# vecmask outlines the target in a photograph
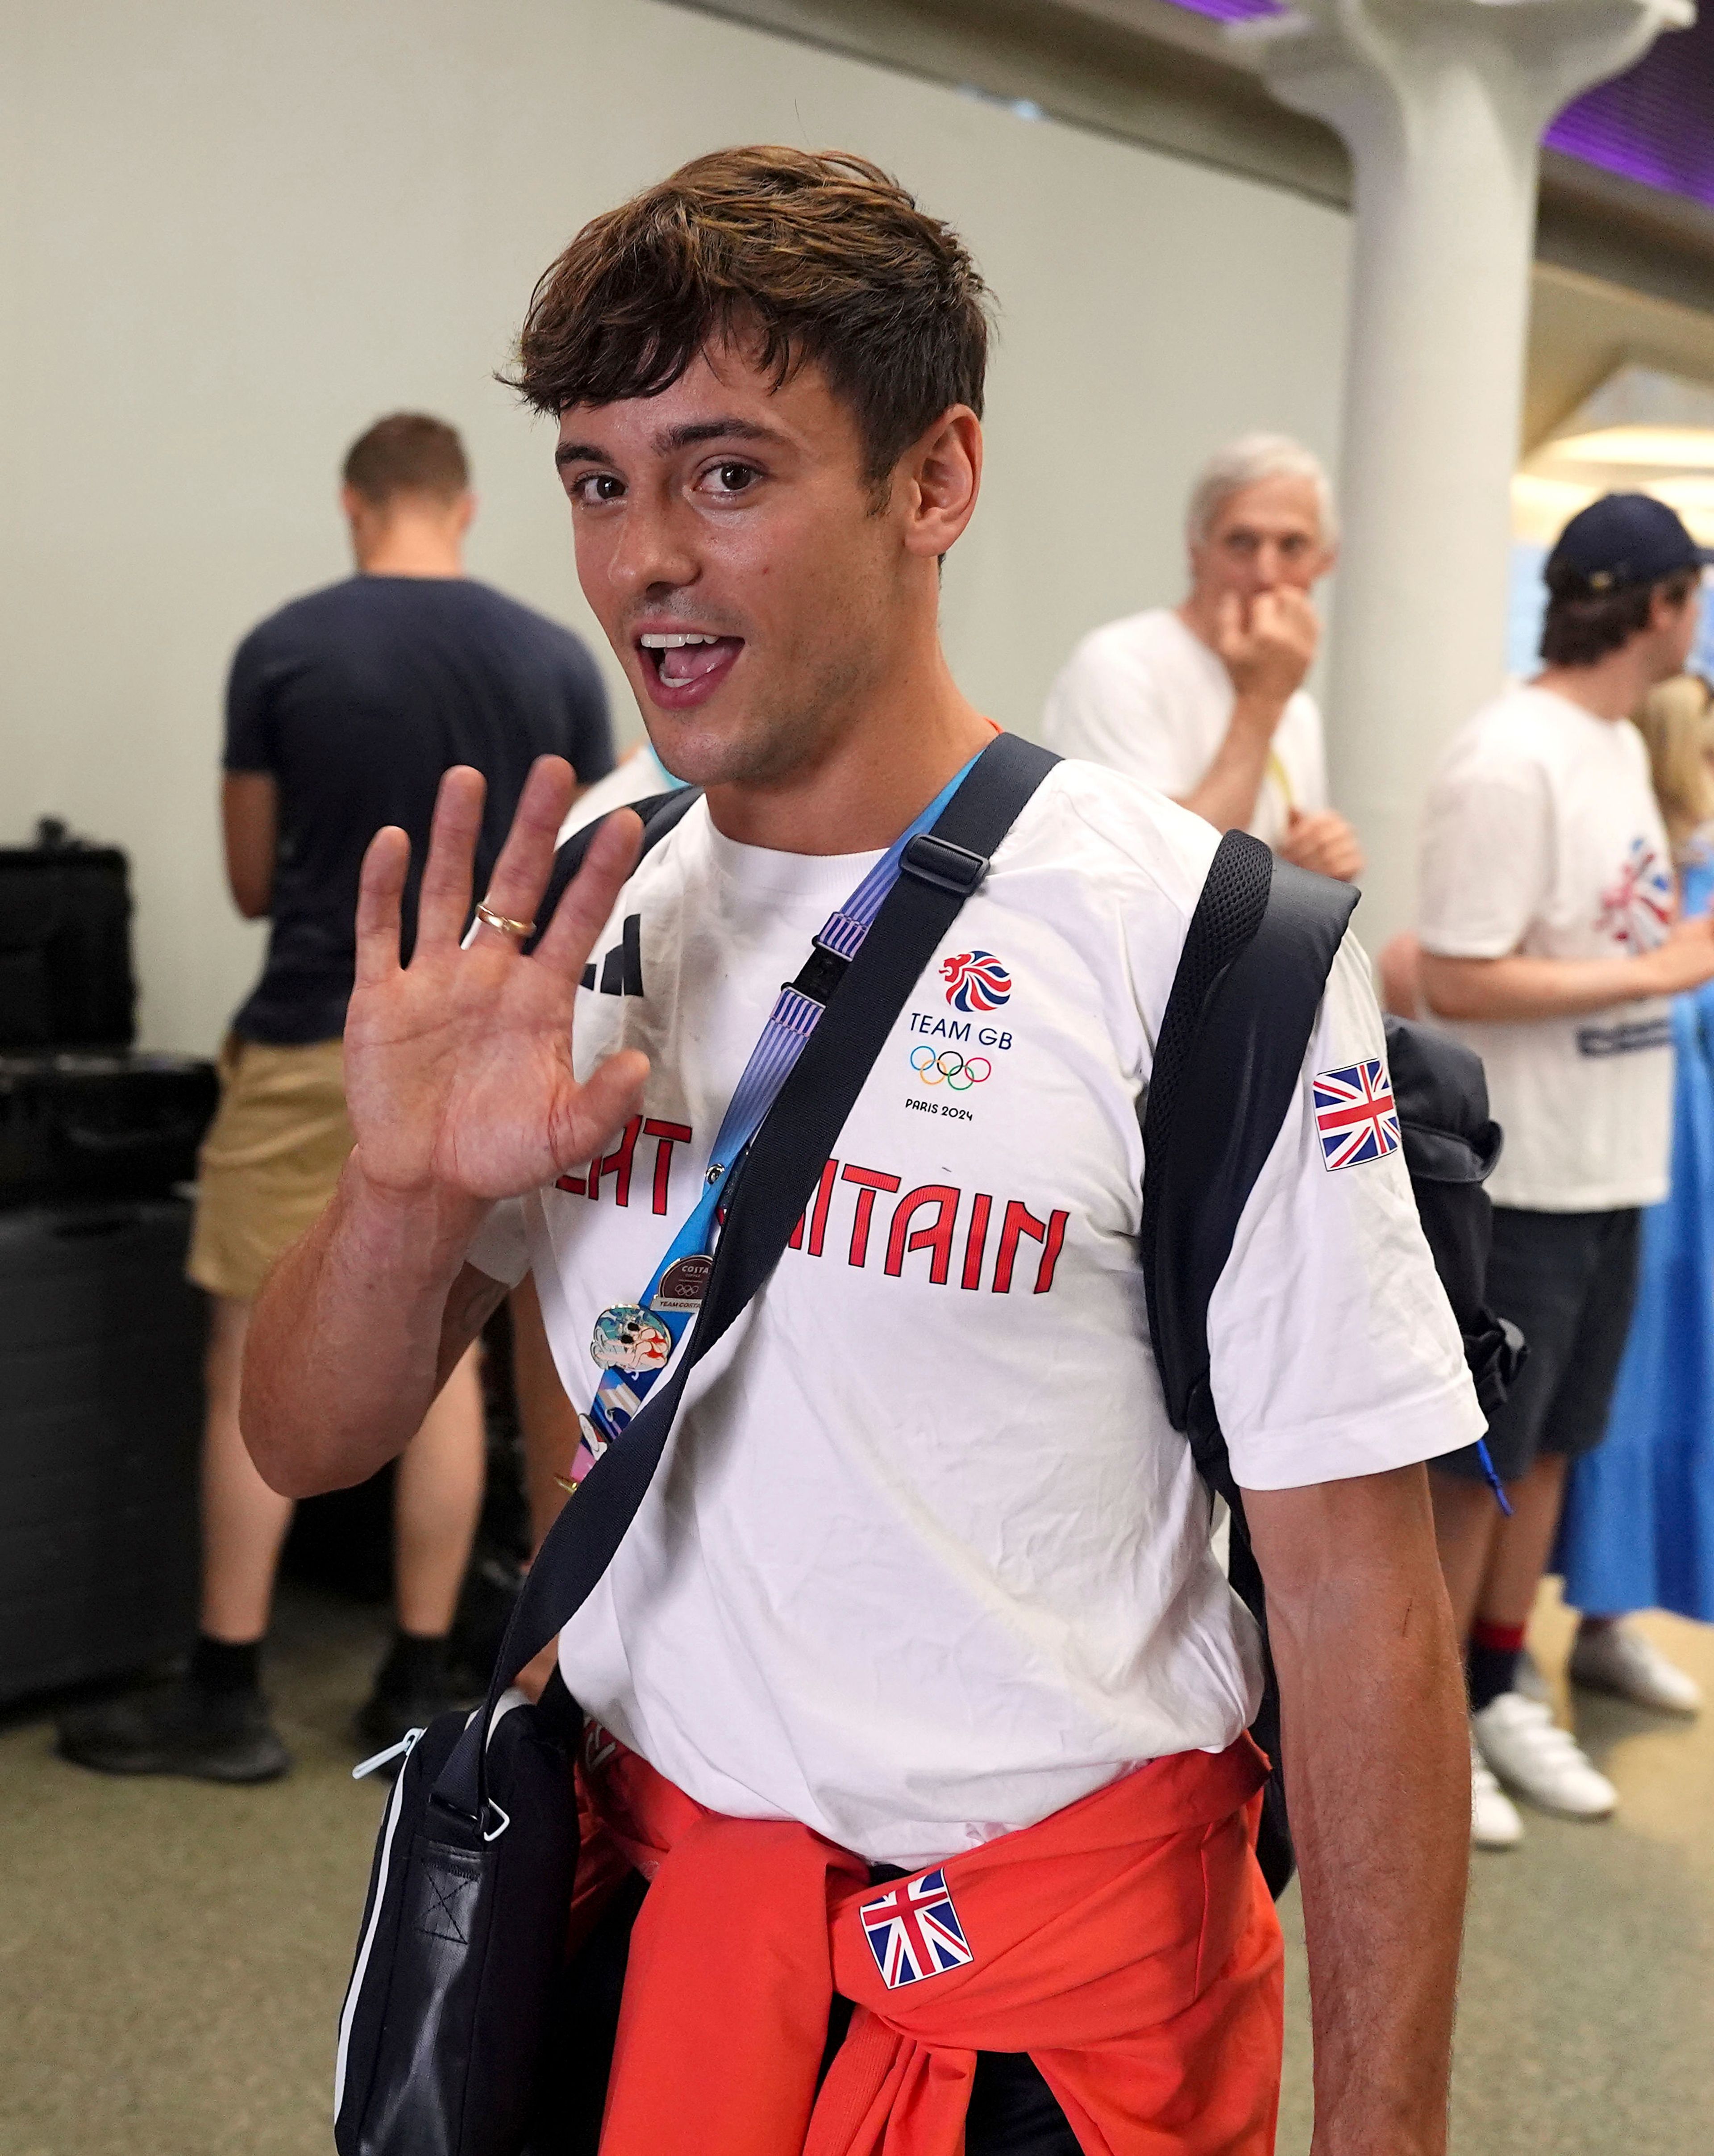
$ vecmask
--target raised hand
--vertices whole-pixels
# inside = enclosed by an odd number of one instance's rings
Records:
[[[1300,688],[1314,659],[1319,639],[1319,622],[1307,594],[1285,586],[1258,593],[1245,606],[1234,593],[1224,595],[1215,622],[1214,648],[1225,665],[1239,701],[1268,711],[1275,726],[1291,696]]]
[[[459,766],[442,778],[420,889],[416,940],[409,966],[400,965],[400,906],[411,852],[407,834],[393,826],[378,831],[364,857],[357,911],[356,983],[344,1032],[346,1093],[363,1178],[379,1192],[480,1202],[518,1195],[542,1186],[606,1142],[635,1107],[648,1073],[647,1059],[631,1050],[609,1056],[580,1085],[572,1070],[572,1033],[577,984],[582,968],[638,856],[642,825],[627,812],[608,819],[532,955],[525,957],[515,936],[481,925],[466,948],[459,946],[472,900],[472,865],[486,787],[480,773]],[[573,773],[562,758],[542,757],[532,767],[485,901],[497,915],[531,921],[551,872],[557,831],[573,795]]]
[[[1347,820],[1332,810],[1306,812],[1293,808],[1278,850],[1281,857],[1302,867],[1340,880],[1353,880],[1361,874],[1366,863],[1355,831]]]

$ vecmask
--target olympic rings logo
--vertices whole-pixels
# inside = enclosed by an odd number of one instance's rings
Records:
[[[951,1091],[962,1091],[986,1081],[993,1072],[990,1060],[980,1056],[967,1060],[958,1051],[945,1050],[937,1052],[925,1045],[911,1049],[910,1058],[911,1066],[925,1086],[932,1086],[945,1084]]]

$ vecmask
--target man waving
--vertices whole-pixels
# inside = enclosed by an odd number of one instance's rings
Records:
[[[773,1276],[690,1379],[670,1450],[613,1563],[559,1640],[565,1681],[598,1728],[581,1767],[610,1882],[644,1876],[601,2144],[612,2156],[840,2149],[1263,2152],[1272,2148],[1281,2018],[1280,1933],[1255,1863],[1257,1638],[1208,1551],[1209,1502],[1160,1400],[1139,1295],[1140,1101],[1187,924],[1216,842],[1211,826],[1142,787],[1071,762],[1047,774],[899,1015]],[[674,1353],[655,1276],[721,1164],[714,1141],[778,991],[887,850],[993,737],[953,681],[937,640],[938,567],[976,508],[986,330],[982,282],[957,237],[861,159],[757,148],[707,156],[583,229],[539,285],[521,339],[519,386],[555,418],[582,586],[629,675],[661,762],[704,794],[638,865],[636,820],[616,813],[526,957],[571,782],[563,765],[538,764],[465,948],[479,782],[453,773],[443,788],[409,966],[398,958],[403,834],[379,834],[367,863],[346,1059],[357,1148],[328,1214],[273,1276],[252,1330],[244,1428],[264,1475],[295,1491],[354,1481],[400,1448],[487,1309],[528,1270],[591,1450],[627,1443],[612,1377]],[[1480,1435],[1481,1421],[1397,1154],[1329,1173],[1311,1110],[1312,1075],[1384,1053],[1364,960],[1350,945],[1337,962],[1297,1095],[1258,1183],[1209,1316],[1214,1387],[1267,1581],[1304,1887],[1318,2045],[1319,2150],[1441,2149],[1469,1799],[1461,1690],[1421,1462]],[[957,1117],[921,1112],[957,1076]]]

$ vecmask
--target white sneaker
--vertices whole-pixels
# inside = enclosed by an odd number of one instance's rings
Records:
[[[1552,1697],[1547,1681],[1530,1650],[1527,1647],[1519,1651],[1512,1689],[1526,1698],[1551,1707]]]
[[[1568,1662],[1569,1675],[1576,1684],[1617,1695],[1645,1707],[1685,1715],[1695,1715],[1703,1704],[1701,1689],[1691,1677],[1672,1664],[1645,1635],[1617,1621],[1603,1625],[1580,1629]]]
[[[1616,1806],[1618,1792],[1584,1754],[1570,1732],[1555,1725],[1549,1709],[1515,1692],[1506,1692],[1472,1716],[1472,1727],[1483,1758],[1501,1780],[1543,1809],[1573,1816],[1594,1818],[1608,1815]]]
[[[1483,1762],[1473,1734],[1471,1739],[1471,1840],[1473,1846],[1486,1849],[1504,1849],[1516,1846],[1522,1836],[1522,1824],[1516,1809],[1499,1786],[1496,1778]]]

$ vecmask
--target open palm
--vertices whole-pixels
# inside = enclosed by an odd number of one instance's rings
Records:
[[[376,834],[363,862],[357,923],[357,975],[345,1029],[345,1087],[365,1178],[382,1189],[491,1200],[536,1189],[602,1147],[634,1109],[648,1072],[646,1059],[629,1050],[608,1058],[581,1084],[573,1073],[572,1040],[577,981],[638,855],[641,825],[629,814],[616,814],[596,835],[580,873],[564,893],[534,953],[526,957],[514,936],[482,924],[465,947],[459,942],[470,911],[472,864],[485,789],[480,773],[461,766],[448,772],[441,783],[419,895],[417,937],[409,966],[400,964],[400,907],[411,850],[405,833],[392,827]],[[498,915],[529,921],[541,899],[575,780],[562,758],[542,757],[531,768],[485,900]]]

